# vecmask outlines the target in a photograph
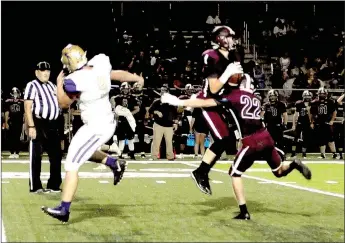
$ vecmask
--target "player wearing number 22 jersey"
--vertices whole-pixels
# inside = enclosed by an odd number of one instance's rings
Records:
[[[175,97],[164,95],[161,101],[175,105],[180,105],[194,107],[211,107],[215,106],[222,107],[229,116],[231,116],[237,126],[242,143],[242,147],[237,154],[233,164],[229,170],[229,174],[232,178],[232,182],[235,195],[239,204],[240,214],[234,218],[249,220],[250,216],[247,209],[243,193],[243,184],[241,180],[241,176],[247,169],[251,167],[255,160],[262,158],[267,161],[272,170],[273,174],[277,177],[287,176],[294,168],[301,172],[307,180],[311,178],[311,172],[299,159],[292,162],[283,162],[278,152],[275,147],[273,139],[261,121],[260,114],[261,101],[254,95],[253,85],[249,75],[245,75],[238,89],[234,89],[232,92],[220,99],[198,99],[180,100]]]

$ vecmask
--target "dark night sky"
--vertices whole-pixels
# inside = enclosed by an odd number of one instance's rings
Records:
[[[109,54],[112,39],[113,23],[110,2],[72,2],[63,1],[59,2],[2,2],[2,10],[1,14],[2,22],[2,56],[1,83],[2,89],[6,94],[13,85],[23,89],[26,83],[34,78],[34,67],[40,61],[47,61],[51,63],[52,67],[51,80],[55,82],[56,77],[62,67],[60,60],[61,50],[69,43],[79,44],[82,48],[87,49],[89,57],[97,53],[103,52]]]
[[[89,58],[98,53],[104,53],[112,57],[116,54],[113,17],[111,10],[111,2],[86,2],[82,1],[78,2],[65,1],[53,2],[45,2],[41,1],[31,2],[7,1],[1,3],[1,28],[2,46],[1,50],[2,64],[1,72],[2,76],[1,85],[5,95],[13,87],[24,88],[27,82],[35,78],[34,67],[40,61],[49,61],[52,66],[51,81],[55,82],[56,77],[63,66],[60,61],[61,50],[69,43],[77,44],[88,51]],[[171,14],[172,19],[181,19],[186,22],[195,21],[202,24],[209,14],[215,15],[217,10],[217,2],[173,2],[172,13],[169,9],[169,2],[124,2],[124,8],[125,22],[133,21],[133,24],[145,23],[145,21],[137,20],[143,8],[147,14],[145,19],[155,19],[156,22],[167,23],[161,20]],[[278,17],[279,13],[288,17],[292,16],[302,22],[306,21],[315,22],[312,17],[312,6],[316,3],[317,15],[316,22],[323,23],[327,21],[341,23],[343,29],[344,13],[344,2],[313,2],[268,2],[272,19]],[[266,4],[262,2],[220,2],[221,10],[221,20],[229,16],[232,21],[237,20],[241,21],[250,19],[255,22],[259,14],[264,14]],[[120,2],[113,2],[114,11],[118,16],[120,12]]]

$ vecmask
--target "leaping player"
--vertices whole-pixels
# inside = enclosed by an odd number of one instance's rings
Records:
[[[79,99],[81,115],[84,124],[78,131],[73,138],[69,147],[65,165],[66,174],[62,194],[62,200],[60,205],[54,208],[43,206],[42,211],[52,217],[64,222],[68,222],[70,213],[70,208],[72,201],[77,189],[79,168],[87,161],[104,164],[110,168],[114,175],[114,185],[117,185],[121,180],[126,169],[127,165],[126,161],[115,158],[97,149],[109,140],[113,136],[116,125],[109,98],[109,92],[111,88],[111,80],[117,80],[123,82],[139,82],[143,85],[143,78],[125,71],[117,71],[113,70],[108,56],[101,54],[94,56],[89,62],[83,49],[76,45],[68,44],[62,51],[62,55],[61,59],[64,69],[69,71],[66,77],[62,70],[57,79],[57,96],[60,108],[67,108],[77,99]]]
[[[266,161],[271,168],[274,175],[278,178],[289,174],[292,170],[297,169],[307,180],[311,179],[311,172],[307,166],[297,159],[291,162],[282,162],[281,157],[275,147],[275,143],[268,131],[261,122],[260,113],[261,102],[254,94],[254,86],[251,78],[246,73],[239,87],[226,96],[220,99],[195,99],[181,100],[174,96],[167,94],[162,95],[162,103],[167,103],[176,106],[199,107],[221,107],[226,110],[235,122],[242,142],[242,147],[236,155],[234,162],[229,171],[232,181],[233,190],[241,212],[234,219],[250,220],[250,215],[247,209],[244,193],[244,187],[241,176],[246,170],[252,166],[255,160],[262,158]]]
[[[202,73],[204,81],[202,91],[198,93],[197,98],[200,99],[218,98],[225,95],[231,91],[231,86],[237,86],[238,84],[229,83],[230,77],[236,74],[243,75],[243,69],[236,57],[236,42],[234,38],[235,33],[229,26],[216,26],[212,32],[212,41],[213,49],[207,50],[202,54],[202,58],[203,66]],[[202,109],[202,114],[213,138],[214,142],[206,151],[198,168],[192,172],[192,176],[200,190],[204,193],[210,195],[212,194],[208,175],[211,168],[221,156],[225,150],[230,134],[228,127],[228,122],[224,120],[224,117],[221,110],[217,107],[208,107]]]

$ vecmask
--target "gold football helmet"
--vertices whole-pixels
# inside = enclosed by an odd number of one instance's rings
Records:
[[[68,44],[62,51],[62,54],[61,61],[63,65],[63,68],[65,68],[71,73],[79,69],[85,65],[88,61],[86,57],[86,52],[82,48],[77,45]]]

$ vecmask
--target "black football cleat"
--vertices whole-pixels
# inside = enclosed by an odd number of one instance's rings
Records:
[[[127,168],[127,162],[124,160],[118,160],[116,162],[117,164],[117,168],[111,168],[112,172],[113,170],[114,178],[114,185],[116,185],[122,180],[123,176],[124,173]]]
[[[195,170],[191,172],[191,175],[199,189],[204,193],[208,195],[212,195],[211,187],[210,186],[209,181],[208,174],[203,174],[198,171],[199,170]]]
[[[296,167],[296,168],[306,179],[310,180],[312,176],[312,174],[309,168],[298,159],[296,159],[292,162],[295,163]]]
[[[333,159],[337,159],[338,155],[335,153],[333,153],[332,157]]]
[[[65,208],[60,206],[55,208],[51,208],[44,206],[42,206],[41,209],[44,213],[60,221],[65,224],[66,223],[68,222],[69,218],[70,212],[68,212]]]
[[[248,213],[240,213],[240,214],[233,218],[233,219],[246,220],[250,220],[250,214]]]

